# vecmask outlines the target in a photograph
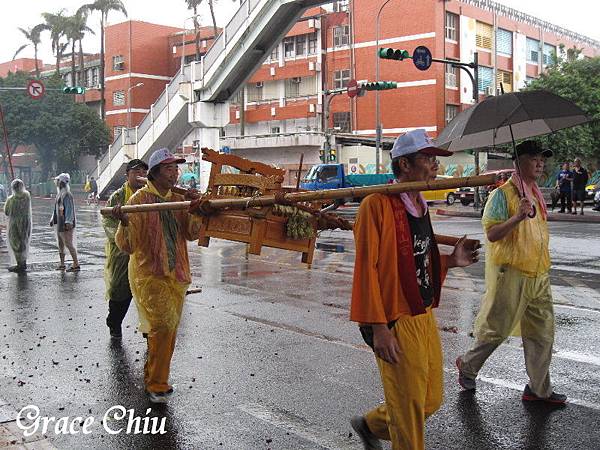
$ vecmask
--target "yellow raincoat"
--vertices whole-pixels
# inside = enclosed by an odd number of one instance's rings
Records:
[[[551,296],[549,279],[547,275],[551,265],[549,251],[549,234],[546,220],[540,211],[540,207],[536,204],[537,216],[522,221],[504,238],[495,242],[486,241],[486,255],[485,270],[486,290],[480,311],[475,322],[475,334],[478,339],[484,340],[502,334],[504,330],[514,336],[521,336],[521,309],[525,307],[525,303],[521,302],[520,298],[545,298]],[[518,213],[520,198],[518,190],[512,179],[495,190],[487,201],[482,220],[482,224],[486,233],[492,226],[504,222]],[[543,334],[553,333],[553,322],[548,321],[547,328],[538,330]],[[524,283],[522,279],[536,279],[529,283]],[[503,297],[502,303],[495,300],[498,295]],[[544,310],[543,314],[550,314]]]
[[[106,300],[119,301],[128,301],[131,297],[131,292],[129,287],[128,272],[129,255],[119,249],[115,241],[115,237],[118,227],[119,221],[111,216],[103,216],[102,222],[107,238],[105,246],[106,261],[104,274],[106,289]],[[107,207],[113,207],[119,204],[124,206],[133,195],[133,191],[127,182],[123,186],[112,194],[107,203]]]
[[[129,278],[131,290],[140,316],[140,331],[148,334],[151,330],[162,330],[175,331],[178,326],[186,290],[191,281],[191,276],[186,241],[197,239],[202,219],[183,210],[170,212],[176,225],[174,248],[169,252],[166,229],[159,212],[149,212],[130,214],[128,227],[118,226],[115,238],[117,246],[123,251],[131,255],[129,263]],[[161,196],[152,183],[148,182],[147,186],[137,191],[128,201],[128,205],[177,201],[184,201],[183,196],[169,191],[165,196]]]

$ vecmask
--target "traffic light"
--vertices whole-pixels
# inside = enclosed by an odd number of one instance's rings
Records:
[[[324,164],[326,161],[325,151],[324,149],[320,149],[322,150],[319,150],[320,159]]]
[[[408,51],[404,50],[389,48],[380,48],[378,56],[383,59],[389,59],[402,61],[403,60],[411,57]]]
[[[68,87],[68,86],[63,88],[63,93],[68,94],[76,94],[80,95],[85,93],[85,88],[80,86]]]
[[[331,162],[335,162],[336,160],[336,150],[335,148],[331,148],[329,151],[329,161]]]
[[[377,90],[375,91],[383,90],[396,89],[397,87],[397,83],[392,81],[380,81],[378,82],[370,82],[364,83],[361,85],[361,89],[363,89],[367,91],[372,91]]]

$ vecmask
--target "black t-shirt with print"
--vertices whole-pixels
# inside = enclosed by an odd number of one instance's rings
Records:
[[[415,261],[417,282],[419,286],[421,296],[425,307],[429,306],[433,303],[434,291],[430,274],[430,263],[431,265],[430,251],[433,240],[432,232],[429,221],[429,213],[422,217],[414,217],[408,213],[407,215],[409,222],[413,244],[413,252]]]

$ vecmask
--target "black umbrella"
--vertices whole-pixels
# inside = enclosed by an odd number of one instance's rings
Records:
[[[492,96],[460,113],[446,126],[436,140],[436,146],[454,151],[488,147],[546,134],[562,129],[586,123],[589,120],[581,109],[571,101],[547,91],[533,91],[508,93],[497,96]]]

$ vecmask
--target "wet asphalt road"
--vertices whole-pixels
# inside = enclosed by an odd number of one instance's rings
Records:
[[[122,346],[111,343],[104,320],[108,308],[104,302],[102,272],[104,238],[96,209],[80,204],[78,238],[82,270],[78,275],[55,272],[58,256],[52,233],[47,224],[52,202],[38,199],[34,206],[35,226],[30,271],[22,276],[0,272],[0,417],[30,404],[38,406],[43,416],[94,418],[90,434],[62,435],[51,428],[47,435],[50,444],[58,448],[127,449],[131,448],[184,449],[361,449],[347,422],[350,416],[363,413],[383,398],[373,356],[362,342],[356,327],[347,320],[354,251],[350,232],[326,232],[321,235],[312,269],[301,264],[299,254],[264,248],[262,256],[245,256],[245,245],[214,240],[208,249],[190,245],[194,279],[192,286],[201,286],[204,292],[188,296],[174,357],[171,378],[177,393],[167,406],[151,405],[144,396],[142,377],[146,343],[135,330],[136,314],[133,305],[126,319]],[[483,368],[476,395],[463,394],[455,382],[454,358],[471,344],[470,332],[483,289],[483,263],[449,273],[442,304],[437,313],[445,355],[445,401],[441,410],[427,422],[427,449],[599,449],[598,421],[600,417],[600,332],[600,263],[597,224],[551,223],[553,262],[552,281],[556,304],[557,331],[552,376],[557,391],[568,394],[572,402],[562,411],[521,403],[519,394],[527,380],[519,340],[514,338],[502,346]],[[135,416],[165,418],[165,434],[148,435],[128,433],[110,434],[101,422],[106,411],[116,404],[135,411]],[[434,229],[440,233],[481,237],[481,227],[475,219],[435,218]],[[107,425],[112,431],[127,426],[127,420],[108,420]]]

